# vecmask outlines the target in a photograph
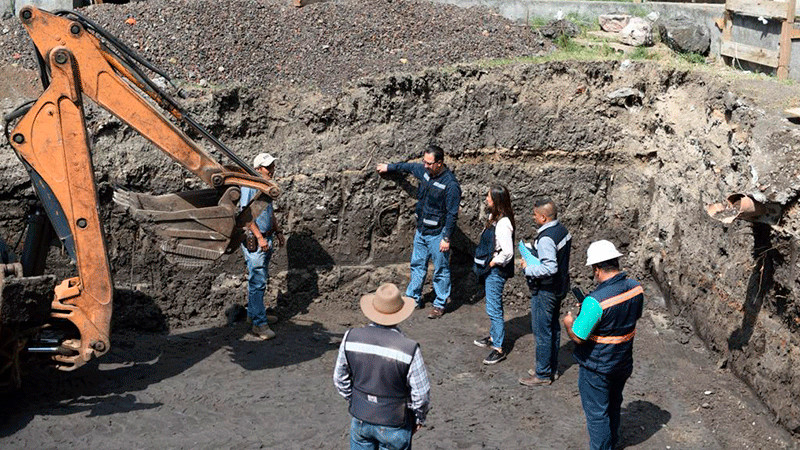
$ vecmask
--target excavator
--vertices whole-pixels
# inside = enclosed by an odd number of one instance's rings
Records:
[[[19,17],[34,44],[44,90],[38,99],[27,102],[5,116],[5,137],[30,177],[38,202],[29,217],[21,258],[16,261],[14,250],[0,241],[0,384],[20,386],[20,362],[27,354],[42,353],[60,370],[71,371],[108,352],[114,287],[107,252],[83,102],[87,97],[122,121],[208,185],[206,189],[154,196],[115,189],[113,201],[127,209],[132,217],[162,240],[161,248],[169,262],[185,267],[201,267],[238,248],[244,227],[281,193],[279,185],[261,176],[195,120],[166,92],[165,81],[158,83],[147,75],[153,72],[174,87],[169,77],[91,20],[76,11],[47,11],[29,5],[19,10]],[[45,273],[44,262],[51,239],[48,234],[57,236],[75,268],[76,276],[59,280]],[[191,129],[231,161],[223,165],[192,140],[183,129]],[[241,187],[255,188],[259,194],[241,211],[238,205]]]

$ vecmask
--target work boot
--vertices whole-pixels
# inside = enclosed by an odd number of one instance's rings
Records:
[[[263,325],[259,326],[254,325],[251,329],[251,334],[255,335],[258,338],[262,340],[268,340],[276,337],[276,333],[270,328],[268,324]]]
[[[536,374],[535,369],[528,369],[527,373],[532,376],[536,376]],[[552,375],[552,381],[554,382],[558,380],[560,374],[556,373]]]
[[[519,378],[519,383],[526,386],[537,386],[548,385],[552,384],[552,380],[548,378],[540,378],[534,374],[528,377]]]
[[[279,320],[277,316],[266,314],[267,319],[267,323],[271,325],[276,324]],[[252,317],[248,316],[245,322],[249,325],[251,325],[253,321]]]
[[[434,307],[433,306],[428,316],[429,319],[437,319],[443,316],[444,314],[444,308]]]

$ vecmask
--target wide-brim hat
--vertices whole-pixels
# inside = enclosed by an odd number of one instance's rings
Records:
[[[401,295],[400,291],[396,285],[391,283],[387,283],[382,285],[373,293],[362,296],[360,302],[361,309],[365,316],[372,321],[380,325],[390,326],[398,324],[408,318],[413,312],[416,303],[414,299]]]

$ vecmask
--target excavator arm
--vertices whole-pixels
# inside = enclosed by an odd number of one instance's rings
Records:
[[[125,46],[87,19],[72,11],[51,13],[29,6],[20,10],[20,18],[28,32],[44,65],[42,75],[46,89],[17,123],[10,134],[10,143],[30,174],[33,185],[68,253],[76,263],[77,276],[64,280],[56,286],[50,317],[70,321],[77,329],[79,337],[63,340],[55,349],[53,358],[62,370],[72,370],[108,351],[113,292],[113,284],[99,212],[96,186],[83,109],[83,96],[88,97],[136,130],[175,161],[210,185],[211,189],[158,196],[150,196],[122,191],[115,192],[115,201],[129,209],[132,215],[164,239],[162,248],[170,261],[187,266],[206,265],[236,247],[242,227],[260,213],[268,200],[281,194],[278,185],[262,177],[192,119],[146,75],[139,65],[155,70]],[[201,148],[163,114],[156,106],[196,130],[233,161],[233,165],[223,166]],[[241,186],[253,187],[263,193],[240,212],[237,204]]]

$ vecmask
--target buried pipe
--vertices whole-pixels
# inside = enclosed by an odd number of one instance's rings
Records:
[[[778,223],[781,213],[781,207],[777,204],[765,204],[756,200],[751,196],[739,193],[728,195],[726,202],[711,204],[706,207],[706,211],[711,218],[728,225],[737,219],[774,225]]]

